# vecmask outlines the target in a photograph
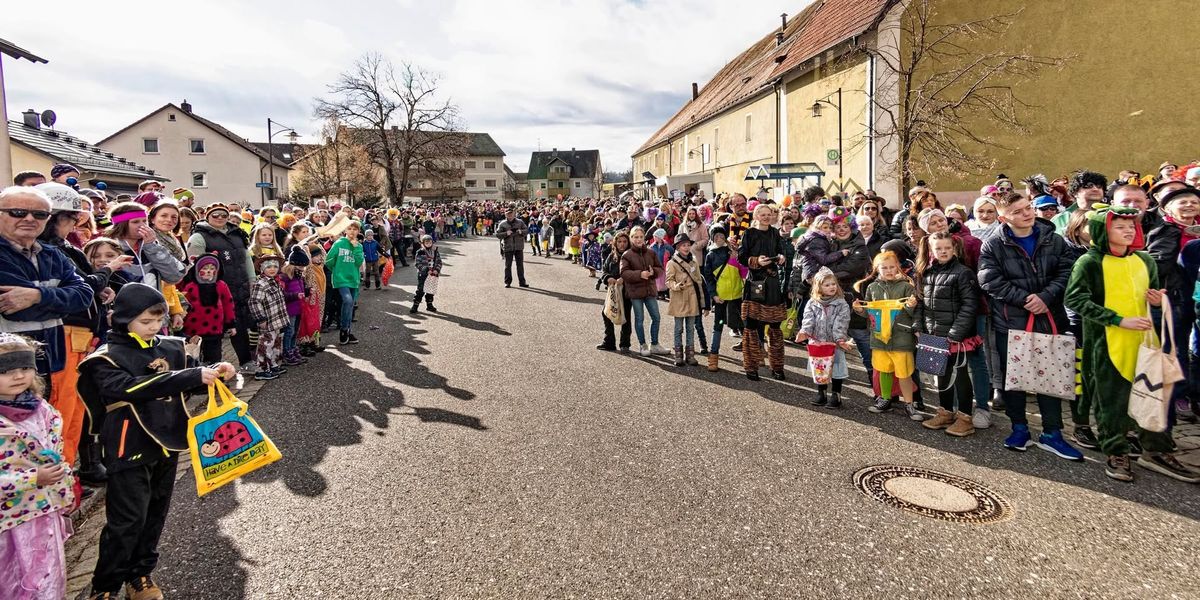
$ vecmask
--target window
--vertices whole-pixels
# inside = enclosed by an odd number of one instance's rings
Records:
[[[144,138],[143,141],[143,154],[155,154],[159,153],[159,146],[157,138]]]
[[[565,188],[565,182],[563,181],[558,181],[556,187],[559,188]]]
[[[477,187],[477,181],[475,180],[466,180],[465,185],[465,187],[469,188],[473,188]]]
[[[205,154],[205,145],[203,139],[190,139],[190,154]]]
[[[464,165],[466,169],[475,169],[476,167],[476,162],[474,161],[465,161]]]
[[[168,116],[168,121],[171,122],[175,122],[176,120],[176,115],[173,113],[169,113]]]
[[[492,179],[494,180],[485,180],[485,187],[490,188],[495,188],[496,186],[496,180]]]
[[[751,135],[752,121],[752,115],[747,114],[745,120],[745,142],[750,142],[752,137]]]
[[[207,187],[207,178],[206,173],[202,172],[192,172],[192,187],[202,188]]]
[[[578,189],[581,188],[581,182],[579,181],[575,181],[574,183],[574,187]]]
[[[540,188],[542,189],[546,189],[547,187],[547,183],[545,182],[541,182],[540,184]]]
[[[713,135],[713,142],[712,159],[714,163],[718,160],[719,142],[719,128],[714,128]]]
[[[485,161],[484,165],[486,169],[495,169],[496,167],[496,162],[494,161]]]

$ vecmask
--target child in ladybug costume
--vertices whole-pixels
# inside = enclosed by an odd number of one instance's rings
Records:
[[[139,600],[162,598],[162,592],[149,576],[157,564],[157,545],[167,515],[174,485],[179,452],[186,450],[188,413],[184,403],[189,392],[201,391],[221,377],[228,379],[236,375],[236,367],[224,361],[204,368],[198,364],[200,337],[185,345],[182,338],[158,335],[168,311],[164,298],[155,288],[137,282],[124,285],[115,300],[108,343],[80,362],[78,389],[90,416],[94,434],[99,434],[109,479],[105,506],[107,522],[100,538],[99,556],[92,579],[93,598],[117,598],[123,584],[128,598]]]

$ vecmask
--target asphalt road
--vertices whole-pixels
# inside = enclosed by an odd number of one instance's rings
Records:
[[[531,289],[503,289],[498,245],[493,239],[443,243],[446,267],[437,314],[407,312],[415,284],[412,268],[399,270],[390,290],[363,292],[357,346],[328,351],[259,391],[251,412],[281,449],[284,460],[199,500],[189,473],[179,481],[156,576],[170,598],[825,598],[1197,598],[1194,564],[1200,541],[1200,489],[1139,470],[1135,485],[1109,481],[1098,462],[1069,463],[1036,449],[1020,455],[1001,448],[1006,425],[961,440],[926,430],[898,414],[870,415],[859,387],[840,412],[809,407],[812,390],[797,349],[788,348],[788,382],[749,382],[737,372],[727,342],[719,375],[694,367],[678,371],[663,357],[644,359],[597,351],[602,296],[582,269],[561,260],[527,257]],[[959,475],[986,485],[1011,502],[1016,516],[1004,523],[976,525],[936,521],[876,503],[853,489],[850,476],[862,466],[887,463],[922,466]]]

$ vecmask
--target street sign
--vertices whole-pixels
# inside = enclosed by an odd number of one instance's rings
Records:
[[[826,154],[827,161],[827,165],[832,166],[839,164],[840,160],[840,152],[835,149],[829,149]]]
[[[271,188],[274,186],[269,182],[257,182],[255,185],[256,188]]]

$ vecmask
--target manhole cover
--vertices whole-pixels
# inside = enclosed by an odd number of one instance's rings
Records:
[[[928,517],[947,521],[980,524],[999,522],[1011,518],[1013,511],[1008,502],[990,490],[973,481],[954,475],[916,467],[891,465],[878,465],[864,468],[855,473],[853,477],[854,485],[867,496],[884,504]]]

